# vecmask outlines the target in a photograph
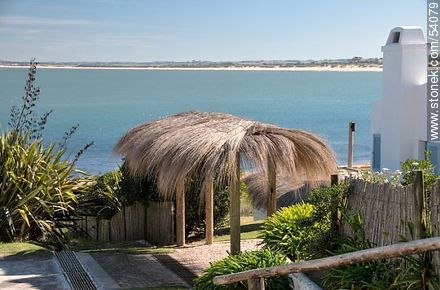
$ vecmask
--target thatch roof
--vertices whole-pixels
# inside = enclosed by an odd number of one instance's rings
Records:
[[[266,177],[268,160],[272,160],[276,165],[277,173],[286,176],[290,176],[294,182],[322,180],[322,176],[328,176],[336,171],[336,163],[334,155],[330,147],[317,135],[301,130],[280,128],[274,125],[243,119],[239,117],[222,113],[190,111],[174,115],[139,125],[130,130],[120,139],[115,148],[115,152],[124,155],[128,168],[132,174],[146,177],[156,182],[159,192],[163,197],[171,199],[185,182],[197,176],[202,182],[202,188],[207,185],[210,180],[214,180],[216,184],[228,182],[234,178],[240,157],[241,165]]]
[[[327,178],[319,182],[310,183],[306,181],[301,183],[296,183],[289,177],[285,177],[277,176],[276,183],[276,207],[278,208],[287,206],[307,200],[307,196],[310,191],[317,186],[329,183]],[[259,174],[248,174],[243,180],[247,187],[249,198],[253,206],[260,209],[266,209],[267,205],[267,194],[268,190],[266,182],[264,182],[264,178]]]

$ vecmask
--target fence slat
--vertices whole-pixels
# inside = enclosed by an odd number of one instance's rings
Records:
[[[431,221],[433,236],[440,236],[440,179],[437,179],[435,184],[432,189],[431,194],[430,206],[431,212]],[[432,260],[435,271],[440,277],[440,251],[432,252]]]

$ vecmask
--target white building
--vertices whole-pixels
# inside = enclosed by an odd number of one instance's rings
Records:
[[[386,45],[382,47],[383,55],[383,85],[382,98],[372,106],[371,125],[373,136],[373,145],[372,168],[376,171],[386,168],[393,170],[399,169],[401,163],[410,158],[417,159],[424,159],[424,150],[429,149],[432,153],[431,159],[437,164],[440,151],[440,147],[436,144],[427,142],[427,94],[426,90],[427,76],[427,47],[422,29],[418,27],[398,27],[391,30]]]

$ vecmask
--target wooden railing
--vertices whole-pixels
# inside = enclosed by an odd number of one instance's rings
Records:
[[[319,270],[323,270],[337,267],[382,259],[394,258],[409,255],[430,251],[440,250],[440,237],[424,239],[419,240],[363,250],[325,258],[289,264],[266,268],[244,271],[242,272],[214,277],[213,282],[216,285],[223,285],[241,281],[248,281],[248,289],[264,289],[264,278],[266,278],[300,272],[307,272]]]

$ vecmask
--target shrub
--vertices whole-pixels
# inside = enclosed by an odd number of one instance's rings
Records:
[[[87,181],[87,185],[80,191],[76,193],[78,197],[78,204],[76,208],[76,213],[80,215],[85,215],[94,216],[107,219],[112,217],[115,214],[120,211],[122,204],[120,199],[118,196],[120,191],[121,171],[119,170],[114,170],[100,176],[91,176]]]
[[[210,264],[210,267],[204,270],[202,276],[195,279],[194,289],[248,289],[247,285],[247,281],[243,281],[222,286],[213,285],[213,278],[216,276],[230,274],[253,269],[269,267],[284,264],[288,261],[282,253],[275,253],[267,249],[257,251],[250,251],[241,253],[237,255],[231,255],[224,259]],[[265,289],[290,289],[290,279],[286,276],[278,276],[271,278],[265,279]]]
[[[43,238],[52,238],[57,242],[64,240],[61,223],[69,214],[76,199],[73,190],[78,187],[77,180],[71,178],[74,168],[73,164],[62,160],[64,151],[56,148],[54,144],[45,147],[40,139],[30,142],[27,134],[22,135],[15,132],[0,135],[0,240],[5,241],[10,241],[14,239],[30,239],[35,240]]]
[[[335,268],[331,269],[324,274],[322,281],[326,289],[389,289],[392,283],[393,276],[392,272],[395,265],[391,260],[378,260],[376,261],[368,262]],[[352,236],[341,237],[338,241],[339,249],[333,253],[334,255],[357,251],[364,249],[373,248],[375,245],[370,242],[365,236],[360,215],[344,216],[344,221],[349,225],[353,232]]]
[[[430,187],[434,184],[437,177],[435,174],[434,167],[430,159],[430,152],[425,150],[425,158],[421,160],[409,159],[402,163],[401,164],[402,169],[403,173],[403,177],[402,184],[404,185],[408,185],[412,183],[414,179],[414,171],[421,170],[423,174],[425,190],[430,191]]]
[[[185,194],[185,213],[186,235],[201,236],[205,231],[205,206],[204,202],[200,202],[200,187],[195,181],[187,187]],[[229,207],[230,203],[229,196],[229,192],[227,188],[221,190],[214,188],[214,227],[217,229],[224,225],[227,216],[229,212]]]
[[[266,247],[274,251],[280,252],[286,255],[293,260],[300,260],[309,258],[316,255],[316,249],[314,249],[314,244],[320,241],[324,236],[328,235],[330,228],[330,224],[329,219],[316,219],[314,215],[315,213],[315,206],[305,203],[301,203],[288,207],[286,207],[278,211],[264,222],[262,235],[263,243]]]
[[[331,218],[333,223],[337,222],[338,212],[345,208],[347,193],[348,195],[348,183],[344,182],[336,185],[319,187],[314,189],[310,193],[307,198],[307,202],[314,205],[315,207],[314,215],[316,219],[322,220]]]
[[[35,111],[40,92],[40,88],[33,86],[36,78],[37,63],[31,60],[21,107],[13,106],[11,110],[11,119],[9,123],[9,131],[0,135],[0,240],[9,241],[16,239],[29,239],[60,244],[65,240],[64,229],[68,224],[63,222],[70,219],[70,214],[76,201],[74,191],[83,185],[83,180],[72,176],[75,174],[75,163],[81,155],[92,143],[86,144],[75,156],[73,161],[64,160],[65,146],[67,141],[79,126],[74,126],[65,134],[61,143],[53,143],[43,142],[42,132],[52,111],[47,112],[37,118]]]

